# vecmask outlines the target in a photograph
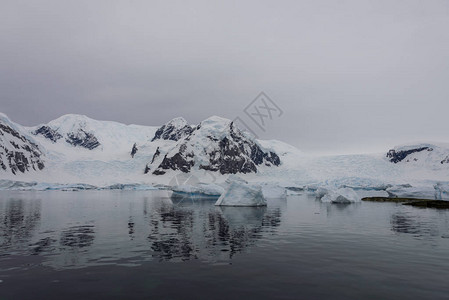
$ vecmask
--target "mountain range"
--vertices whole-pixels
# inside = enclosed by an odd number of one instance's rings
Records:
[[[257,139],[249,133],[241,130],[229,119],[213,116],[195,125],[188,124],[184,118],[176,118],[160,126],[127,125],[110,121],[98,121],[82,115],[65,115],[48,123],[30,127],[22,126],[13,122],[4,114],[0,114],[0,179],[45,182],[63,182],[99,184],[136,183],[167,183],[175,176],[182,173],[191,174],[203,180],[208,177],[215,179],[224,178],[230,174],[239,174],[256,180],[287,182],[294,184],[353,178],[358,180],[385,181],[408,181],[418,178],[422,180],[449,180],[449,145],[438,143],[416,144],[395,147],[382,154],[347,155],[319,157],[304,154],[294,147],[276,140],[266,141]]]

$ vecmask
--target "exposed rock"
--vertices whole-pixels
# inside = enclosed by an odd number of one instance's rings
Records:
[[[152,161],[146,165],[144,172],[144,174],[147,174],[151,169],[151,164],[153,164],[156,158],[157,159],[159,157],[160,153],[159,147],[157,147],[157,148],[154,154],[153,153]],[[166,174],[165,173],[165,172],[162,173],[158,175]]]
[[[91,133],[87,132],[80,128],[76,133],[72,132],[67,134],[66,142],[74,146],[79,146],[91,150],[99,146],[100,144],[95,136]]]
[[[44,125],[45,126],[42,126],[33,132],[31,132],[35,135],[41,135],[50,140],[53,142],[58,142],[56,141],[63,137],[62,135],[57,132],[57,131],[49,127]]]
[[[449,209],[449,201],[439,200],[428,199],[408,198],[401,198],[379,197],[365,197],[367,198],[362,198],[362,201],[381,202],[390,202],[401,203],[404,205],[408,205],[418,207],[426,208]]]
[[[416,207],[427,208],[445,209],[449,209],[449,201],[437,200],[421,200],[423,201],[418,201],[406,202],[402,204],[404,205],[408,205]]]
[[[134,158],[134,155],[137,153],[138,149],[136,145],[136,143],[134,143],[134,144],[131,151],[131,157]]]
[[[20,172],[24,173],[31,170],[41,170],[45,167],[42,158],[41,160],[42,153],[38,146],[16,130],[7,123],[0,120],[0,164],[1,170],[7,171],[9,169],[14,174]]]
[[[176,146],[166,154],[162,162],[157,165],[153,174],[158,175],[165,174],[167,169],[178,170],[185,172],[189,172],[193,166],[203,170],[220,172],[222,174],[251,173],[256,173],[258,165],[277,166],[280,164],[280,158],[276,153],[269,151],[264,151],[257,143],[254,139],[245,135],[229,120],[216,117],[212,117],[204,121],[199,125],[187,136],[179,140]]]
[[[442,164],[449,163],[449,155],[445,157],[446,158],[442,160],[441,163]]]
[[[396,163],[400,162],[406,158],[409,155],[413,153],[420,152],[425,150],[429,151],[433,151],[433,149],[429,147],[420,147],[415,149],[403,150],[397,151],[393,149],[389,150],[386,156],[388,159],[389,157],[390,162]]]
[[[157,147],[157,148],[152,158],[151,164],[152,163],[156,160],[155,159],[160,155],[159,147]]]
[[[362,201],[377,202],[390,202],[401,203],[405,202],[418,201],[423,199],[412,198],[400,197],[365,197],[361,199]]]
[[[187,124],[186,120],[182,118],[175,118],[159,128],[156,132],[154,138],[153,136],[152,142],[158,139],[178,141],[180,139],[190,134],[193,130],[193,128]]]

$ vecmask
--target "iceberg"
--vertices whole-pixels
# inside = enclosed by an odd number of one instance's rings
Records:
[[[261,186],[248,183],[242,179],[238,178],[239,179],[232,180],[229,186],[220,197],[215,204],[217,206],[248,206],[253,207],[262,206],[266,206],[267,202],[263,194]]]
[[[314,194],[315,192],[316,197],[320,199],[322,198],[331,191],[331,189],[323,187],[319,187],[315,190]]]
[[[263,186],[262,185],[262,190],[263,196],[267,199],[286,199],[287,195],[287,192],[285,188],[278,185],[275,185],[267,184]]]
[[[214,196],[218,197],[222,195],[224,192],[224,188],[216,184],[210,183],[212,184],[204,184],[200,183],[197,185],[181,185],[175,186],[171,188],[174,193],[190,194],[202,196]]]
[[[430,199],[441,200],[442,193],[441,192],[441,186],[425,186],[415,187],[408,184],[402,184],[391,187],[386,190],[390,198],[391,197],[409,198]]]
[[[358,202],[362,201],[358,195],[353,189],[349,188],[340,188],[340,189],[333,191],[328,191],[321,199],[322,202],[338,203],[345,204]]]
[[[449,198],[449,183],[438,183],[434,185],[436,199],[443,200],[448,200]]]

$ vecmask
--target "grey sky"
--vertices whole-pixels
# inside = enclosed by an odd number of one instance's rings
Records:
[[[243,114],[242,110],[261,91],[265,91],[284,111],[282,117],[269,123],[261,137],[283,140],[307,152],[381,151],[400,143],[425,140],[448,141],[449,81],[449,1],[186,1],[36,1],[0,0],[0,109],[16,122],[26,125],[44,123],[67,113],[86,114],[92,118],[147,125],[159,125],[176,116],[183,116],[191,123],[197,123],[212,114],[232,118]]]

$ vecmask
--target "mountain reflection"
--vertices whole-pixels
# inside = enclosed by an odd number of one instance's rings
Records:
[[[151,194],[129,193],[111,193],[100,196],[96,193],[45,193],[42,201],[30,195],[25,200],[13,197],[0,199],[0,264],[2,255],[6,258],[11,255],[24,256],[33,255],[40,256],[42,264],[58,269],[69,268],[83,268],[91,265],[112,264],[137,265],[149,260],[164,261],[183,261],[196,259],[207,262],[226,262],[233,258],[237,253],[245,251],[267,235],[275,234],[281,223],[281,209],[274,204],[268,208],[234,207],[214,207],[215,199],[185,199],[179,202],[174,201],[165,193],[156,191]]]
[[[262,237],[262,230],[280,226],[281,214],[280,209],[275,209],[244,207],[216,207],[208,200],[196,200],[194,204],[174,205],[162,205],[159,210],[151,215],[149,240],[153,251],[153,257],[163,260],[187,260],[191,259],[216,260],[230,258],[237,253],[252,245]]]
[[[93,225],[83,225],[81,226],[73,226],[65,230],[61,234],[60,241],[60,245],[72,248],[83,248],[92,245],[94,238],[94,234],[95,234]]]
[[[391,230],[398,233],[402,233],[411,234],[415,237],[430,236],[438,236],[439,234],[438,225],[434,222],[429,221],[426,217],[426,221],[422,220],[419,215],[415,215],[407,212],[398,212],[393,214],[392,214],[390,222],[391,224]]]
[[[26,200],[18,198],[12,198],[5,202],[0,202],[0,256],[7,252],[11,248],[18,248],[22,245],[28,242],[41,218],[41,203],[39,199]]]

